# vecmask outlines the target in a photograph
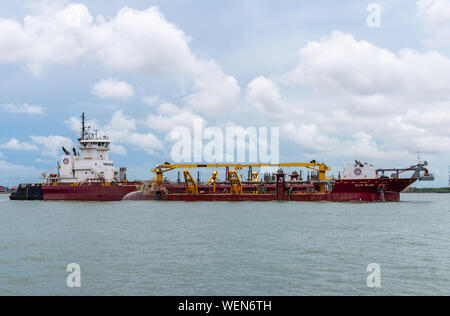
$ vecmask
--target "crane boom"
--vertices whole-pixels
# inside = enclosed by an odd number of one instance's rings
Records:
[[[151,171],[153,172],[164,171],[162,172],[170,171],[175,169],[194,168],[217,168],[234,167],[235,169],[239,169],[251,167],[253,168],[270,167],[301,167],[312,168],[316,167],[319,169],[312,169],[319,171],[321,167],[327,171],[332,170],[324,164],[316,162],[312,162],[310,163],[289,163],[267,164],[256,163],[252,164],[234,164],[230,163],[208,164],[172,164],[166,163],[158,166]]]
[[[319,181],[326,181],[326,171],[330,171],[331,169],[323,163],[312,161],[308,163],[288,163],[268,164],[260,163],[238,164],[229,163],[203,164],[171,164],[167,162],[151,170],[152,172],[156,174],[156,184],[161,185],[163,181],[163,173],[176,169],[201,168],[233,168],[236,170],[246,168],[250,168],[277,167],[281,168],[286,167],[302,167],[317,171],[319,172]],[[325,185],[326,184],[321,184],[321,187]]]

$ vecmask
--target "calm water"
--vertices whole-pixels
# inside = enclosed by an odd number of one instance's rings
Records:
[[[285,203],[182,203],[148,202],[86,203],[64,202],[11,202],[6,195],[0,195],[0,295],[205,295],[360,295],[450,295],[450,195],[438,194],[403,194],[403,202],[391,203]],[[72,289],[66,285],[68,263],[78,263],[81,267],[82,288]],[[366,267],[371,263],[378,263],[381,267],[381,288],[368,288]]]

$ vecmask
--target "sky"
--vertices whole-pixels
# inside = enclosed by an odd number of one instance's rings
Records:
[[[117,166],[127,166],[130,178],[149,179],[151,167],[170,159],[174,140],[170,138],[171,131],[178,127],[192,128],[194,121],[202,121],[205,127],[280,127],[280,162],[323,161],[332,167],[334,175],[355,159],[372,163],[377,167],[406,167],[416,163],[418,155],[429,162],[429,170],[436,174],[435,183],[421,183],[416,186],[447,186],[450,148],[450,0],[388,1],[359,1],[177,0],[152,1],[130,0],[48,1],[2,1],[0,8],[0,186],[38,180],[42,172],[54,169],[61,155],[61,146],[73,147],[79,135],[79,116],[85,112],[91,125],[111,137],[113,145],[110,155]],[[380,9],[376,26],[367,22],[374,4]]]

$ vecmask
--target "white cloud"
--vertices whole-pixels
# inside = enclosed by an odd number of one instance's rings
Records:
[[[325,36],[319,41],[309,42],[300,52],[300,63],[294,70],[284,76],[284,83],[305,84],[310,86],[318,92],[330,95],[345,95],[363,97],[373,96],[406,97],[418,101],[434,99],[438,100],[447,96],[450,85],[450,60],[436,51],[422,53],[409,49],[402,49],[397,54],[386,49],[380,48],[366,41],[357,41],[353,36],[335,30],[330,36]]]
[[[81,130],[81,120],[76,117],[71,117],[68,119],[63,121],[69,126],[69,127],[71,131],[77,132]]]
[[[108,136],[111,140],[111,153],[124,156],[127,155],[127,146],[132,146],[142,150],[151,155],[156,155],[158,151],[163,149],[163,144],[157,137],[151,133],[137,133],[138,125],[136,120],[125,115],[122,110],[117,110],[112,115],[109,121],[106,125],[102,125],[95,121],[90,121],[86,124],[96,129],[102,134]],[[64,121],[73,132],[79,132],[81,123],[79,119],[75,117],[72,117]]]
[[[35,106],[26,104],[4,104],[0,107],[2,107],[4,111],[12,113],[32,114],[39,115],[45,114],[44,113],[43,109],[39,106]]]
[[[3,49],[0,53],[0,63],[6,63],[22,61],[36,74],[40,73],[44,64],[62,64],[88,53],[89,49],[89,44],[85,41],[87,26],[92,24],[92,17],[85,6],[78,4],[70,4],[65,8],[61,9],[51,6],[44,9],[48,2],[41,6],[38,15],[27,15],[24,19],[23,25],[11,19],[0,19],[0,45]]]
[[[100,61],[108,67],[117,70],[126,70],[143,71],[151,73],[184,75],[194,73],[197,61],[189,47],[189,38],[175,25],[167,21],[157,7],[153,7],[140,11],[125,7],[118,12],[117,16],[103,23],[91,24],[92,36],[89,40],[94,40],[92,49]]]
[[[21,142],[15,138],[13,138],[10,140],[5,144],[0,146],[2,148],[14,150],[18,150],[31,151],[37,150],[39,148],[34,144],[33,144],[26,142]]]
[[[13,150],[35,151],[40,150],[42,155],[47,156],[54,158],[58,158],[62,152],[61,146],[67,147],[65,149],[71,150],[74,145],[71,139],[61,136],[55,136],[52,135],[48,136],[30,136],[32,143],[26,142],[22,142],[14,138],[13,138],[6,143],[0,146],[2,148]]]
[[[99,98],[104,99],[110,98],[117,99],[126,100],[130,98],[134,95],[134,89],[131,85],[127,83],[122,81],[117,81],[119,80],[111,78],[109,79],[104,79],[95,84],[92,89],[92,94]]]
[[[80,133],[81,129],[81,119],[77,117],[71,117],[68,119],[64,120],[65,124],[68,125],[69,129],[72,131]],[[91,128],[92,129],[99,129],[99,124],[97,120],[87,120],[86,122],[86,126]]]
[[[111,146],[111,153],[124,156],[125,155],[127,155],[127,151],[125,147],[121,145],[117,145],[113,144]]]
[[[447,115],[450,104],[448,93],[450,89],[450,59],[434,51],[420,53],[409,49],[404,49],[396,53],[376,46],[366,41],[358,41],[351,35],[336,31],[318,41],[310,42],[300,50],[300,62],[292,71],[270,78],[260,77],[253,80],[247,87],[247,103],[263,117],[271,119],[271,124],[281,124],[281,137],[297,145],[306,153],[320,153],[326,157],[348,157],[355,155],[384,159],[394,159],[421,151],[425,154],[436,155],[450,152],[450,116]],[[285,96],[294,89],[308,92],[294,95],[288,100]]]
[[[3,154],[0,152],[0,158],[4,158]]]
[[[101,131],[110,137],[114,145],[112,149],[113,152],[121,155],[126,155],[126,148],[122,145],[131,145],[143,150],[150,155],[156,155],[158,150],[163,149],[163,144],[156,136],[151,133],[136,133],[137,125],[136,120],[125,116],[122,110],[118,111],[114,112],[108,124],[102,128],[100,128]]]
[[[417,2],[418,12],[419,16],[423,18],[427,26],[435,28],[447,27],[450,26],[450,1],[446,0],[419,0]]]
[[[259,114],[270,120],[276,119],[277,120],[283,120],[290,119],[294,115],[302,115],[303,110],[287,103],[283,99],[281,95],[280,90],[276,83],[272,80],[261,75],[250,82],[247,87],[246,100]]]
[[[333,148],[339,147],[339,140],[335,137],[330,136],[326,133],[322,132],[316,124],[312,123],[304,123],[296,124],[296,122],[291,122],[283,125],[281,130],[282,134],[286,136],[290,141],[298,145],[305,151],[311,153],[318,153],[327,151]]]
[[[162,102],[160,96],[156,95],[154,96],[148,96],[144,97],[142,101],[146,104],[153,107],[154,106],[161,102]]]
[[[151,133],[141,133],[137,132],[138,128],[138,122],[133,118],[127,117],[121,109],[113,113],[109,121],[106,125],[102,126],[96,122],[92,122],[102,134],[109,136],[112,142],[111,153],[122,155],[127,155],[127,147],[131,146],[144,151],[150,155],[157,155],[159,151],[164,150],[164,144],[159,140],[157,136]],[[174,128],[180,126],[187,126],[192,129],[194,121],[199,121],[205,124],[205,120],[200,116],[195,114],[189,110],[183,109],[172,104],[168,103],[162,103],[158,109],[158,115],[149,115],[142,123],[149,129],[161,132],[168,133]],[[69,128],[75,132],[79,132],[81,122],[77,117],[72,117],[64,121]]]
[[[220,116],[227,112],[232,112],[239,104],[240,88],[235,78],[230,76],[226,76],[214,62],[204,62],[202,67],[199,69],[204,73],[199,73],[194,82],[194,91],[186,96],[184,99],[187,105],[197,112],[213,116]]]
[[[423,35],[424,39],[423,42],[429,46],[435,47],[439,47],[447,49],[449,48],[448,38],[450,37],[450,1],[446,0],[419,0],[417,3],[417,10],[419,18],[421,18],[425,26]]]
[[[51,136],[29,136],[33,141],[41,150],[42,155],[47,156],[54,158],[61,156],[63,146],[70,151],[74,147],[74,143],[70,138],[59,136],[49,135]]]
[[[446,102],[444,103],[439,103],[433,104],[433,107],[425,111],[421,111],[418,109],[414,109],[408,110],[402,118],[403,122],[410,125],[422,130],[432,129],[438,132],[442,135],[450,135],[450,110],[450,102]]]
[[[137,10],[126,7],[118,11],[117,15],[107,19],[102,16],[93,17],[85,5],[73,3],[63,7],[44,2],[37,10],[25,17],[23,23],[10,19],[0,19],[0,63],[24,63],[38,76],[45,66],[51,64],[67,64],[81,59],[100,64],[112,71],[138,72],[153,75],[162,75],[180,82],[182,87],[192,86],[192,91],[187,91],[184,100],[193,109],[209,115],[217,115],[218,111],[230,110],[238,104],[240,88],[235,78],[226,75],[214,61],[197,58],[189,46],[190,38],[177,26],[167,20],[156,6],[143,10]],[[108,88],[105,92],[101,88],[98,95],[108,97],[115,91]],[[114,97],[129,96],[131,90],[123,87],[124,95],[113,94]]]
[[[109,68],[117,70],[133,70],[162,73],[193,73],[196,60],[188,45],[189,39],[179,28],[165,19],[157,7],[153,7],[141,11],[126,7],[120,10],[115,17],[106,19],[101,16],[94,18],[85,4],[71,3],[64,7],[55,6],[45,1],[38,9],[25,17],[22,24],[12,19],[0,19],[0,47],[4,48],[0,54],[0,63],[23,61],[32,69],[39,70],[46,64],[58,64],[67,63],[82,57],[91,57]]]
[[[0,160],[0,181],[10,182],[14,181],[23,182],[37,182],[40,177],[42,171],[30,166],[18,165],[10,163],[4,160]],[[13,184],[18,184],[17,182]]]
[[[144,134],[133,133],[128,137],[127,142],[140,148],[144,150],[149,154],[152,155],[156,155],[158,151],[163,149],[164,147],[163,143],[154,135],[150,133]]]
[[[126,141],[126,139],[130,133],[136,130],[136,122],[133,118],[128,118],[124,115],[122,109],[114,112],[108,124],[100,129],[113,140],[116,142],[122,141]]]
[[[164,103],[159,106],[157,115],[152,114],[147,117],[146,121],[146,125],[151,129],[166,133],[172,130],[177,127],[184,127],[193,128],[194,122],[199,122],[203,125],[207,124],[206,123],[205,119],[189,110],[181,108],[173,104],[169,103]]]

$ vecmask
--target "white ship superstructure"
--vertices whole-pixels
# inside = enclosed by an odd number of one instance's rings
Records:
[[[355,164],[348,164],[344,171],[342,175],[342,179],[373,179],[377,178],[376,171],[373,165],[366,163],[362,163],[359,161],[355,161]]]
[[[114,168],[114,162],[108,158],[108,154],[110,147],[110,141],[108,137],[99,135],[98,131],[91,132],[89,127],[85,127],[85,117],[83,112],[82,119],[82,127],[81,136],[78,140],[79,146],[79,153],[74,148],[72,154],[63,147],[64,154],[61,158],[61,162],[58,166],[58,175],[53,175],[49,178],[52,182],[67,183],[83,183],[91,181],[114,182],[121,182],[126,181],[125,169],[121,169],[120,179],[117,179],[117,173]]]

